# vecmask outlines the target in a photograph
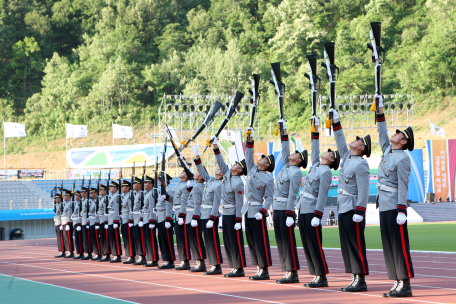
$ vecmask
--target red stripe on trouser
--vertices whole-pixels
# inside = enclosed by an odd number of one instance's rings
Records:
[[[239,249],[239,253],[241,258],[241,262],[243,267],[246,267],[246,264],[245,266],[242,252],[241,244],[240,243],[240,239],[239,230],[237,230],[237,237]]]
[[[187,238],[186,223],[186,219],[183,219],[184,223],[183,226],[184,224],[184,230],[185,246],[186,254],[186,258],[189,259],[188,247],[187,242]]]
[[[170,252],[171,257],[174,261],[175,259],[175,257],[173,253],[174,253],[171,246],[169,231],[171,229],[168,229],[164,228],[166,229],[166,233],[168,238],[168,241]]]
[[[216,251],[217,259],[218,264],[220,264],[220,260],[219,256],[218,245],[216,241],[216,232],[214,227],[211,229],[213,230],[214,246]]]
[[[289,227],[290,237],[290,242],[292,254],[293,260],[294,270],[297,270],[296,264],[296,260],[294,250],[294,246],[292,234],[293,233],[292,228],[293,227]]]
[[[120,255],[120,251],[118,239],[119,234],[117,233],[117,229],[114,229],[115,239],[116,239],[117,251],[117,255]]]
[[[130,257],[133,257],[132,252],[131,239],[130,228],[129,224],[127,224],[128,230],[129,241]]]
[[[405,241],[403,230],[403,226],[401,224],[400,226],[401,238],[402,248],[406,265],[408,274],[409,279],[410,278],[412,277],[407,253]]]
[[[200,255],[200,259],[203,259],[202,251],[200,243],[198,230],[198,226],[195,227],[196,231],[196,236],[198,244],[199,251]]]
[[[87,229],[88,235],[88,242],[89,252],[87,253],[91,253],[92,251],[90,245],[91,247],[90,235],[90,231],[91,230]]]
[[[157,258],[155,250],[154,245],[155,247],[154,242],[153,228],[154,229],[153,227],[151,230],[151,239],[152,243],[153,255],[154,261],[157,261],[158,260],[158,256]]]
[[[268,249],[266,240],[266,236],[264,228],[265,224],[264,222],[264,218],[262,218],[261,222],[263,234],[264,244],[265,249],[265,253],[267,260],[268,267],[269,266],[273,265],[271,264],[270,264],[268,252]]]
[[[145,248],[144,244],[143,231],[143,227],[139,227],[141,228],[141,233],[142,247],[143,255],[145,255]]]
[[[108,254],[110,254],[109,249],[109,242],[108,233],[108,229],[105,229],[106,239],[107,253]]]
[[[68,230],[67,232],[68,236],[68,240],[70,251],[70,252],[73,251],[72,249],[70,235],[70,231]]]
[[[320,239],[318,228],[320,227],[315,227],[316,229],[316,233],[319,247],[321,256],[325,270],[325,273],[328,274],[328,271],[327,266],[325,260],[324,254],[323,253],[321,244]]]
[[[97,230],[95,230],[96,240],[98,250],[98,254],[101,254],[101,252],[98,239],[98,235]]]
[[[364,257],[362,253],[361,243],[360,240],[359,223],[356,223],[357,235],[358,246],[359,254],[360,256],[363,269],[363,274],[366,274],[365,264],[364,261]]]

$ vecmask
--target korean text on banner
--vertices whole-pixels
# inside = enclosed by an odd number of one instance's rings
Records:
[[[440,197],[444,202],[450,194],[450,176],[448,168],[448,161],[447,140],[432,140],[432,159],[433,177],[435,194],[435,198],[436,202]]]
[[[132,127],[119,125],[115,124],[112,124],[113,132],[113,138],[133,138],[133,132]]]
[[[88,134],[87,125],[78,125],[66,124],[66,137],[69,138],[78,138],[87,137]]]

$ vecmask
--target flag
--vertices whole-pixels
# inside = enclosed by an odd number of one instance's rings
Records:
[[[66,137],[69,138],[76,138],[87,137],[88,133],[87,129],[87,125],[78,125],[66,124]]]
[[[431,134],[441,136],[441,137],[445,138],[445,130],[436,125],[431,122],[430,123]]]
[[[25,124],[15,123],[8,122],[4,122],[4,136],[7,137],[26,137],[27,135],[25,131]]]
[[[112,124],[113,130],[113,138],[133,138],[133,134],[132,127],[119,125],[115,124]]]

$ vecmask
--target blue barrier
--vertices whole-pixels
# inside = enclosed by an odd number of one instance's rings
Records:
[[[27,209],[9,210],[5,210],[1,211],[0,221],[24,220],[43,219],[53,219],[54,217],[54,212],[52,208],[47,208],[43,209]]]

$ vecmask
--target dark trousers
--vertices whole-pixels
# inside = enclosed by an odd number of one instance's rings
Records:
[[[223,215],[222,222],[223,235],[224,245],[230,268],[241,268],[246,267],[246,259],[245,254],[243,233],[242,229],[238,230],[235,230],[234,227],[236,223],[235,220],[235,215]],[[214,224],[214,228],[216,228],[215,223]]]
[[[164,261],[175,261],[176,259],[174,247],[173,229],[172,225],[170,229],[166,229],[165,225],[165,221],[164,221],[157,224],[158,232],[158,238],[160,250],[163,262]]]
[[[85,253],[92,253],[93,251],[92,245],[91,244],[90,233],[89,229],[87,229],[85,224],[83,224],[82,227],[81,231],[82,233],[82,238],[84,250]]]
[[[143,233],[144,227],[140,227],[137,225],[132,227],[133,231],[135,247],[137,255],[142,256],[143,256],[146,254],[145,247],[144,235]]]
[[[123,223],[121,227],[123,242],[124,242],[125,254],[128,257],[134,257],[136,256],[136,252],[135,248],[134,243],[133,227],[130,228],[126,222],[124,225]]]
[[[403,225],[398,225],[396,221],[398,210],[390,210],[388,211],[380,212],[380,226],[384,257],[389,279],[394,280],[402,280],[414,277],[414,271],[410,254],[410,250],[408,234],[407,223]]]
[[[110,253],[109,242],[108,234],[108,230],[104,228],[104,224],[100,224],[99,228],[97,231],[98,236],[99,240],[100,250],[102,255],[106,255],[106,254]]]
[[[274,210],[273,219],[274,225],[274,229],[277,245],[279,256],[280,263],[282,271],[288,271],[299,270],[300,268],[296,245],[296,240],[294,232],[295,224],[290,227],[289,228],[286,224],[287,215],[284,210]],[[294,221],[296,219],[296,215],[294,213],[293,217]]]
[[[355,211],[351,211],[341,214],[339,213],[338,217],[341,248],[346,273],[369,275],[369,271],[366,253],[366,249],[364,233],[366,220],[365,215],[361,222],[357,223],[352,220]]]
[[[74,229],[74,233],[75,249],[78,255],[79,254],[83,254],[84,252],[83,242],[82,227],[80,231],[77,231],[77,229]],[[76,227],[81,227],[81,225],[76,225]]]
[[[146,257],[147,261],[158,261],[159,259],[158,245],[156,233],[157,227],[155,227],[152,229],[149,228],[149,224],[146,223],[143,227],[143,235],[145,246]]]
[[[208,262],[212,265],[218,265],[223,263],[223,260],[221,250],[219,235],[218,230],[219,218],[217,217],[213,224],[213,228],[207,228],[206,226],[209,219],[202,219],[201,230],[203,230],[205,243],[206,246]]]
[[[63,252],[64,250],[64,245],[63,234],[64,230],[60,230],[60,225],[56,225],[55,228],[57,243],[58,248],[59,252]]]
[[[73,252],[76,249],[74,249],[73,230],[73,224],[71,223],[69,224],[63,225],[63,238],[66,252],[67,251]],[[68,225],[70,228],[71,229],[67,231],[66,228]]]
[[[190,242],[189,242],[187,226],[185,222],[185,217],[184,220],[184,224],[179,226],[178,221],[179,220],[176,216],[175,226],[174,228],[175,230],[177,247],[180,261],[187,260],[191,260]]]
[[[195,259],[199,260],[203,260],[206,259],[206,250],[204,242],[202,236],[202,220],[197,220],[198,226],[194,227],[191,226],[191,224],[186,224],[189,237],[191,252]]]
[[[100,242],[99,244],[98,233],[96,229],[95,230],[95,225],[91,225],[90,227],[89,225],[90,239],[91,243],[90,246],[92,247],[94,255],[100,255],[101,253]]]
[[[315,214],[311,213],[309,214],[299,214],[299,221],[298,221],[300,233],[308,268],[311,275],[322,276],[328,274],[328,268],[324,252],[322,248],[322,228],[321,224],[316,227],[312,227],[311,222]]]
[[[122,255],[122,251],[120,235],[120,226],[116,229],[114,229],[112,224],[108,226],[108,238],[109,242],[110,252],[113,256],[120,256]]]
[[[266,224],[266,218],[264,217],[260,220],[256,220],[256,218],[245,218],[245,229],[246,237],[249,248],[251,259],[252,264],[261,268],[268,267],[272,265],[271,255],[268,232]]]

